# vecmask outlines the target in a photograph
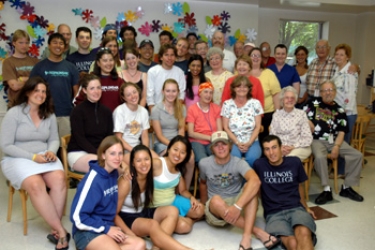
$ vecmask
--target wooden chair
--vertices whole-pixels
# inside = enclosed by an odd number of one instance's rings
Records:
[[[351,143],[352,147],[353,147],[362,153],[363,157],[364,157],[365,150],[366,132],[368,127],[370,123],[371,118],[368,116],[358,116],[352,131]],[[364,159],[362,162],[362,166],[364,166]]]
[[[26,191],[22,189],[21,189],[19,190],[18,190],[20,194],[22,207],[23,219],[23,234],[26,235],[27,235],[27,211],[27,203],[28,195]],[[15,192],[15,188],[9,183],[9,190],[8,207],[7,218],[7,222],[10,222],[11,220],[12,210],[13,200],[13,196]]]
[[[195,166],[194,179],[194,187],[193,196],[196,197],[197,192],[199,185],[199,167],[197,166]]]
[[[67,156],[67,147],[69,143],[71,136],[72,135],[66,135],[62,137],[61,138],[61,157],[64,168],[65,174],[66,172],[66,179],[67,187],[69,187],[69,179],[72,178],[78,180],[78,181],[82,180],[85,174],[85,173],[72,170],[69,165],[68,163]]]
[[[334,185],[335,193],[338,194],[338,159],[334,159],[333,161],[332,159],[332,168],[334,172]],[[310,155],[311,159],[310,164],[308,168],[308,180],[310,181],[312,170],[314,168],[313,159],[313,155]],[[330,152],[327,156],[327,160],[330,160],[331,158],[331,156]],[[308,182],[308,188],[309,186],[310,182],[309,184]],[[305,185],[305,190],[306,188],[306,183]]]
[[[305,200],[308,201],[309,199],[309,189],[311,172],[313,167],[313,158],[312,153],[309,157],[302,161],[303,166],[307,176],[308,176],[308,178],[305,182],[304,184],[305,186]],[[310,172],[310,176],[309,174]]]

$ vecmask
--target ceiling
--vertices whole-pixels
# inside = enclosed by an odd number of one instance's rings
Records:
[[[231,3],[250,4],[258,5],[261,8],[282,9],[291,10],[314,11],[320,12],[349,13],[355,14],[369,12],[375,12],[375,0],[232,0]],[[224,2],[228,2],[228,0],[194,0],[197,1]]]

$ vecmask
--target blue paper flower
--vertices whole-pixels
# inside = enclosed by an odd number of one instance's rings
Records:
[[[236,43],[237,39],[233,36],[229,36],[228,41],[230,46],[232,46]]]
[[[38,20],[33,21],[35,22],[30,23],[31,27],[34,28],[35,28],[39,25],[40,25],[38,21]]]
[[[172,6],[173,14],[179,16],[183,15],[182,14],[182,4],[179,2],[175,3],[173,3]]]
[[[1,58],[5,59],[7,54],[6,50],[4,50],[1,46],[0,48],[0,58]]]
[[[38,25],[38,26],[34,28],[34,32],[36,36],[40,37],[44,37],[46,35],[47,31],[43,28]]]
[[[17,9],[22,9],[22,7],[25,3],[25,1],[17,0],[9,0],[9,1],[11,4],[12,9],[14,7]]]
[[[81,8],[76,8],[71,10],[73,11],[75,15],[81,16],[83,11],[83,9]]]
[[[121,22],[121,21],[125,20],[125,18],[124,13],[118,13],[117,18],[117,20],[120,24]]]
[[[185,27],[184,29],[184,24],[179,22],[175,22],[174,25],[174,32],[175,32],[179,34],[184,31]]]
[[[33,40],[33,42],[32,43],[39,47],[42,47],[44,42],[45,42],[45,39],[44,38],[39,36],[37,39]]]
[[[193,25],[195,26],[190,26],[187,30],[188,33],[196,33],[197,35],[198,31],[198,30],[197,26]]]

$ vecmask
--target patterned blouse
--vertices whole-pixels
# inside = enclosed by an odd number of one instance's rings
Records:
[[[221,100],[224,87],[226,82],[229,78],[233,76],[233,73],[230,72],[226,70],[224,72],[219,75],[216,75],[212,74],[212,71],[205,73],[206,78],[210,79],[210,80],[214,87],[213,100],[214,103],[220,106],[221,106]]]
[[[283,109],[277,110],[273,115],[272,121],[270,127],[270,134],[278,136],[281,140],[283,145],[287,145],[292,146],[295,148],[308,147],[311,145],[313,138],[312,133],[310,129],[309,124],[306,113],[302,110],[294,108],[291,112],[287,112]]]
[[[255,117],[264,113],[261,103],[256,99],[251,98],[247,102],[242,108],[238,108],[233,99],[228,99],[230,100],[225,101],[222,107],[221,116],[229,119],[229,128],[234,134],[239,142],[244,143],[249,141],[256,124]]]

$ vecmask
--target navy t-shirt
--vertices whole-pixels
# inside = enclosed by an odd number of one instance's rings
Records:
[[[299,184],[302,183],[308,179],[301,162],[299,158],[292,156],[290,157],[283,157],[283,162],[278,166],[272,166],[269,162],[267,158],[261,158],[255,161],[253,165],[253,168],[258,175],[261,182],[261,195],[265,219],[268,215],[285,210],[303,206],[300,201]]]
[[[91,65],[93,61],[95,61],[96,56],[95,52],[91,51],[90,52],[89,54],[82,54],[77,51],[67,56],[66,60],[74,64],[80,73],[81,72],[87,72],[88,74]]]

